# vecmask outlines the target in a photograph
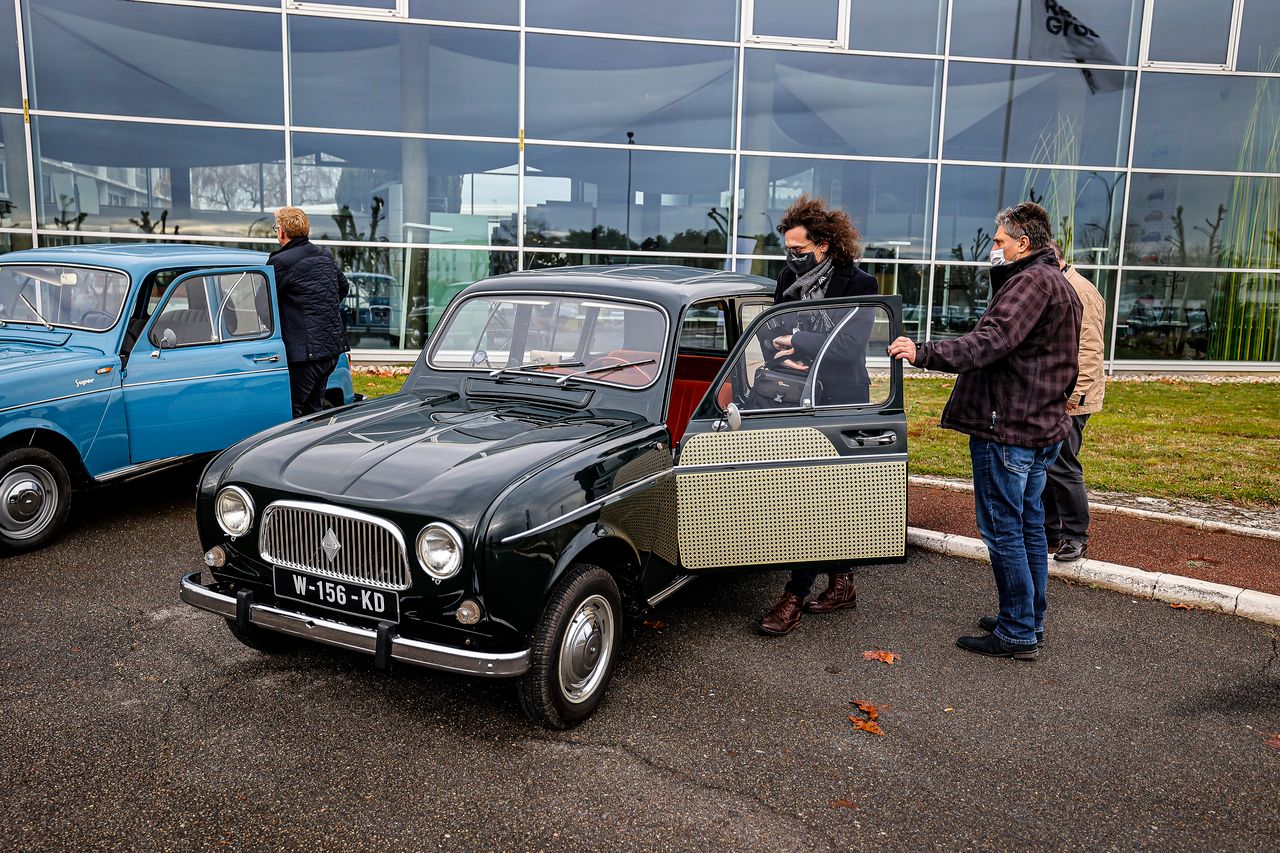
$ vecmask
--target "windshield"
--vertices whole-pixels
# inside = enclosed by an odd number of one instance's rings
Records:
[[[0,323],[17,323],[77,328],[98,331],[109,329],[118,321],[128,290],[128,277],[121,272],[50,264],[0,265]]]
[[[445,325],[435,336],[428,363],[435,368],[539,373],[630,387],[647,387],[661,371],[667,331],[666,317],[651,305],[592,298],[549,295],[488,294],[467,299],[450,315]]]

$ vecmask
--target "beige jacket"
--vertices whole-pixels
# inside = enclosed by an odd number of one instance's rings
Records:
[[[1071,265],[1063,272],[1074,289],[1083,307],[1079,348],[1079,370],[1078,379],[1069,402],[1068,413],[1073,415],[1096,413],[1102,409],[1105,393],[1104,344],[1105,301],[1095,286]]]

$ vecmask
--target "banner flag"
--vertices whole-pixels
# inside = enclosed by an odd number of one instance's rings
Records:
[[[1086,25],[1057,0],[1032,0],[1033,7],[1039,2],[1043,2],[1043,15],[1033,14],[1029,59],[1047,61],[1070,61],[1095,64],[1121,64],[1096,31]],[[1096,69],[1080,69],[1092,94],[1121,90],[1124,84],[1124,72]]]

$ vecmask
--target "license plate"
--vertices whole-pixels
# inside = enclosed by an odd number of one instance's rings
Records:
[[[376,589],[353,583],[304,574],[277,565],[274,569],[274,583],[276,595],[306,602],[330,610],[393,622],[398,622],[398,596],[395,592]]]

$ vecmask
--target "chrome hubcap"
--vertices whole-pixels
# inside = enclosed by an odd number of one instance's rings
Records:
[[[48,526],[56,511],[58,503],[58,486],[52,475],[42,467],[29,465],[14,468],[0,479],[0,530],[13,539],[27,539],[38,535]]]
[[[608,670],[613,652],[615,631],[612,607],[606,599],[598,595],[593,595],[584,600],[575,611],[564,634],[560,649],[558,673],[561,693],[568,702],[576,704],[590,699],[599,687]]]

